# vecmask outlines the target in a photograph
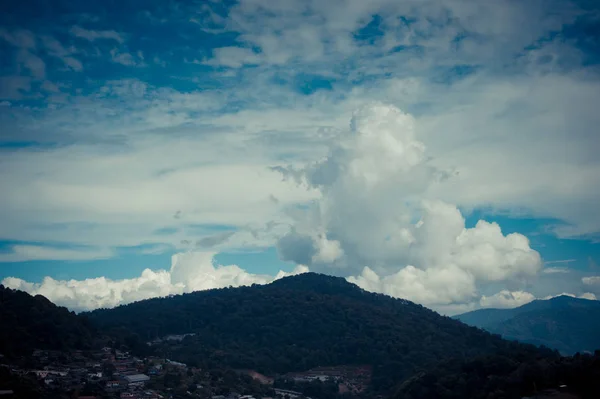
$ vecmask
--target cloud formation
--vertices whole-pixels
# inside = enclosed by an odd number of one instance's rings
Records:
[[[117,32],[113,30],[102,30],[104,31],[89,30],[76,25],[71,28],[70,31],[71,34],[77,37],[82,38],[91,42],[98,40],[104,39],[109,40],[113,40],[119,43],[123,43],[124,41],[122,35]]]
[[[360,108],[354,113],[348,133],[333,146],[324,160],[303,169],[281,169],[286,176],[321,192],[321,198],[297,218],[296,226],[279,241],[279,251],[285,259],[307,262],[315,269],[346,275],[361,272],[349,280],[366,289],[408,299],[431,306],[471,302],[479,297],[478,284],[521,279],[534,276],[540,271],[542,263],[539,253],[530,248],[529,241],[525,236],[515,233],[504,236],[498,225],[481,220],[472,228],[466,228],[464,218],[456,206],[427,197],[427,189],[445,179],[451,179],[450,173],[433,168],[428,163],[425,146],[416,136],[416,123],[413,117],[390,105],[375,103]],[[334,239],[336,256],[329,259],[319,258],[323,236]],[[317,237],[310,233],[316,231],[324,232]]]
[[[582,282],[587,285],[600,285],[600,276],[591,276],[589,277],[584,277],[582,278]]]
[[[210,252],[189,252],[173,255],[170,271],[163,270],[153,271],[146,268],[139,277],[120,280],[112,280],[104,277],[81,280],[56,280],[47,276],[40,284],[30,283],[18,278],[10,277],[3,279],[2,284],[9,288],[22,290],[34,295],[41,294],[56,304],[80,311],[112,307],[154,297],[162,297],[170,295],[186,293],[194,291],[218,288],[245,286],[255,284],[265,284],[286,276],[307,272],[308,268],[304,266],[298,266],[293,271],[288,273],[281,271],[275,276],[252,274],[246,272],[235,265],[216,265],[213,259],[215,254]]]
[[[47,21],[7,13],[0,15],[0,46],[6,55],[0,75],[0,187],[0,237],[7,239],[0,261],[96,259],[118,253],[124,247],[154,252],[257,250],[276,246],[282,259],[353,279],[374,290],[405,296],[445,309],[474,306],[503,292],[529,292],[537,296],[564,291],[579,293],[598,287],[557,267],[541,269],[539,237],[528,239],[502,223],[464,221],[474,211],[537,219],[542,234],[594,242],[600,231],[600,161],[597,156],[600,92],[596,46],[584,33],[594,31],[597,10],[569,0],[471,2],[459,0],[403,1],[389,0],[299,1],[240,0],[229,6],[221,2],[185,3],[137,13],[124,6],[118,21],[99,6],[79,18],[59,10]],[[553,287],[538,287],[542,280]]]
[[[493,295],[488,297],[484,295],[481,297],[480,302],[481,307],[486,308],[512,308],[524,305],[536,299],[532,294],[528,292],[520,291],[511,292],[507,290],[503,290]]]
[[[551,295],[543,298],[544,299],[549,299],[561,296],[567,296],[571,297],[576,298],[591,300],[597,300],[596,294],[587,292],[580,295],[576,295],[569,293],[563,292],[563,293],[555,295]]]

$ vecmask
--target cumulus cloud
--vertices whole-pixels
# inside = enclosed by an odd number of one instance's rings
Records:
[[[520,291],[516,291],[512,292],[507,290],[503,290],[491,296],[481,296],[480,303],[481,307],[488,308],[486,307],[495,308],[512,308],[516,307],[521,306],[532,301],[536,299],[534,295],[528,292]]]
[[[563,293],[555,295],[550,295],[543,298],[544,300],[555,298],[561,296],[567,296],[575,298],[585,299],[592,300],[597,300],[597,298],[595,294],[594,293],[590,293],[588,292],[577,295],[570,293],[563,292]]]
[[[600,285],[600,276],[590,276],[588,277],[584,277],[582,278],[582,282],[587,285]]]
[[[173,255],[170,271],[163,270],[153,271],[146,268],[139,277],[120,280],[113,280],[102,277],[82,280],[56,280],[47,276],[41,283],[30,283],[18,278],[10,277],[3,279],[2,284],[9,288],[22,290],[34,295],[40,294],[57,304],[79,311],[110,307],[154,297],[159,297],[215,288],[234,287],[256,284],[266,284],[282,277],[308,272],[308,268],[304,266],[298,266],[291,272],[280,271],[276,276],[250,274],[235,265],[216,265],[213,258],[215,254],[211,252],[188,252]]]
[[[278,252],[283,260],[290,261],[300,264],[310,265],[316,263],[324,264],[329,266],[333,266],[337,260],[343,256],[344,252],[339,241],[328,239],[325,233],[309,234],[300,234],[293,229],[278,240]]]
[[[499,225],[481,220],[472,228],[466,227],[464,218],[457,206],[426,197],[427,188],[446,178],[447,174],[430,166],[427,161],[425,145],[417,139],[417,126],[413,117],[390,105],[375,103],[359,108],[354,114],[349,130],[330,151],[325,160],[302,169],[282,168],[283,173],[321,192],[321,199],[297,218],[293,229],[279,241],[279,249],[284,259],[305,262],[309,260],[315,268],[350,276],[349,280],[368,290],[410,299],[431,306],[467,303],[479,297],[479,284],[520,280],[538,274],[542,264],[540,254],[529,247],[529,241],[525,236],[515,233],[504,235]],[[315,263],[320,251],[314,231],[335,241],[335,270],[329,262]]]
[[[471,302],[477,295],[474,277],[456,266],[451,266],[438,269],[422,270],[410,265],[388,276],[381,277],[368,267],[365,267],[360,275],[347,277],[349,281],[368,291],[381,293],[399,298],[405,298],[425,305],[442,305]]]
[[[595,294],[593,293],[591,293],[587,292],[589,293],[584,293],[579,296],[579,298],[591,300],[597,300],[597,298]]]
[[[106,70],[109,80],[89,86],[87,79],[72,78],[67,70],[54,75],[55,60],[46,60],[47,70],[30,54],[53,56],[71,71],[104,68],[105,57],[94,57],[92,48],[107,45],[109,60],[126,65],[143,65],[143,53],[123,45],[125,36],[114,29],[96,31],[76,26],[59,41],[40,32],[0,30],[0,37],[22,52],[20,76],[0,76],[0,98],[10,100],[11,107],[2,107],[3,137],[20,142],[49,143],[53,145],[3,151],[1,164],[0,235],[16,241],[88,245],[109,248],[155,242],[158,229],[171,228],[175,233],[160,236],[161,244],[178,248],[196,242],[200,248],[265,248],[277,242],[281,257],[325,272],[354,277],[384,292],[411,292],[403,281],[417,281],[423,289],[410,295],[444,303],[445,310],[479,305],[480,292],[493,293],[507,285],[513,293],[540,270],[539,257],[522,234],[505,234],[498,225],[482,221],[474,226],[465,226],[464,211],[483,207],[560,221],[550,230],[561,237],[589,237],[600,232],[600,164],[596,149],[600,84],[579,42],[562,28],[578,31],[587,11],[572,2],[489,2],[360,0],[317,2],[242,0],[218,15],[205,3],[200,14],[193,4],[178,25],[176,15],[160,16],[174,22],[177,49],[196,49],[198,43],[187,21],[193,19],[210,32],[236,38],[234,42],[205,49],[201,75],[192,63],[178,69],[181,59],[198,60],[198,53],[145,55],[162,66],[148,62],[144,82],[119,75],[121,68]],[[43,73],[60,87],[65,99],[58,105],[19,103],[31,98]],[[435,288],[454,277],[466,296],[449,289],[435,298]],[[377,37],[363,37],[374,15],[380,15]],[[196,234],[189,225],[220,225],[218,229]],[[223,225],[232,226],[232,237],[219,236]],[[549,279],[559,268],[545,268],[542,276]],[[562,282],[562,291],[579,292]],[[275,170],[283,171],[288,179],[282,182]],[[71,44],[88,45],[80,51]],[[310,190],[294,187],[296,181]]]

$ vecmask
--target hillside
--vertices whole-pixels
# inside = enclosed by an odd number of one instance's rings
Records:
[[[56,306],[40,294],[34,297],[24,292],[10,289],[0,285],[0,352],[6,356],[11,357],[30,354],[34,349],[53,349],[57,350],[76,349],[83,349],[90,346],[94,334],[94,330],[85,317],[79,316],[63,307]]]
[[[476,326],[509,339],[513,339],[537,345],[544,345],[558,350],[564,354],[572,354],[585,351],[592,352],[600,347],[600,301],[596,301],[574,298],[567,296],[562,296],[546,300],[538,300],[514,309],[482,309],[454,317],[470,325]]]
[[[151,299],[107,310],[98,310],[87,314],[91,321],[108,331],[113,328],[126,328],[138,334],[141,340],[149,340],[169,334],[196,333],[194,337],[188,337],[180,344],[168,349],[169,356],[192,365],[207,367],[224,365],[235,368],[247,368],[270,374],[305,370],[317,366],[351,364],[373,364],[373,389],[386,391],[421,369],[429,367],[444,359],[464,359],[487,354],[503,353],[522,360],[540,357],[540,352],[536,348],[507,341],[439,314],[411,302],[367,292],[341,278],[308,273],[279,280],[269,285],[211,290],[164,298]]]

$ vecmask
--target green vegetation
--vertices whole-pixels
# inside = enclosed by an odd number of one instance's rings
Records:
[[[548,389],[556,391],[559,386],[564,385],[564,391],[577,394],[583,399],[597,399],[600,394],[600,350],[594,355],[577,355],[573,357],[555,358],[546,358],[537,360],[513,358],[506,355],[500,355],[481,357],[464,362],[453,360],[441,362],[433,369],[419,373],[402,383],[392,399],[503,399],[529,397]]]
[[[92,344],[95,331],[85,316],[79,316],[63,307],[58,307],[42,296],[38,295],[34,297],[22,291],[12,290],[0,285],[0,353],[10,358],[22,355],[29,355],[35,349],[52,349],[56,350],[83,349],[89,348]]]
[[[309,273],[279,280],[269,285],[204,291],[167,298],[156,298],[108,310],[98,310],[88,314],[89,319],[103,328],[124,327],[138,334],[140,338],[148,340],[169,334],[197,333],[175,345],[169,344],[159,348],[163,355],[190,365],[211,368],[221,366],[252,369],[268,374],[305,370],[318,366],[350,364],[369,364],[374,365],[372,387],[377,392],[388,392],[398,383],[444,359],[466,360],[476,356],[499,354],[526,359],[557,355],[551,351],[506,341],[501,338],[436,313],[414,303],[364,291],[340,278]]]
[[[261,385],[243,373],[235,373],[233,369],[250,369],[271,375],[307,370],[319,366],[372,365],[373,375],[369,389],[360,395],[366,398],[380,396],[396,399],[447,398],[499,399],[520,398],[548,388],[557,389],[562,383],[583,399],[600,397],[600,353],[563,358],[555,351],[507,340],[407,301],[367,292],[339,278],[310,273],[282,279],[268,285],[205,291],[171,297],[147,300],[124,306],[77,315],[54,305],[45,299],[1,287],[1,351],[12,356],[27,355],[33,348],[65,350],[108,343],[113,348],[131,349],[138,355],[154,354],[156,360],[165,358],[186,363],[189,367],[183,371],[174,366],[152,379],[150,387],[169,390],[177,397],[185,397],[187,391],[199,392],[202,396],[252,393],[258,397],[273,396],[272,387]],[[278,377],[274,387],[293,389],[315,399],[339,399],[350,394],[340,394],[332,381],[301,383]],[[144,342],[171,334],[195,333],[180,340],[165,340],[149,348]],[[35,383],[24,381],[8,381],[10,386],[20,386],[35,391]],[[100,388],[88,383],[81,392],[96,393]]]

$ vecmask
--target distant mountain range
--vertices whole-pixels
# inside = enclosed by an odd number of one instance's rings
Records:
[[[578,352],[592,352],[600,347],[600,301],[575,298],[568,296],[561,296],[546,300],[537,300],[513,309],[482,309],[455,316],[455,318],[467,324],[481,328],[493,333],[498,334],[505,338],[538,345],[543,345],[558,350],[561,354],[568,355]]]

